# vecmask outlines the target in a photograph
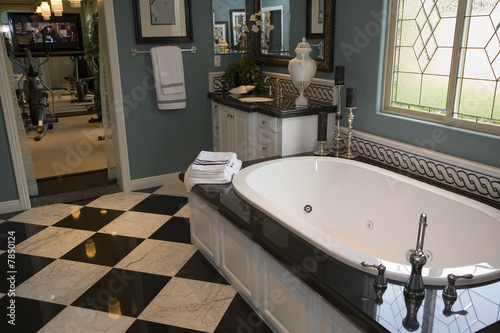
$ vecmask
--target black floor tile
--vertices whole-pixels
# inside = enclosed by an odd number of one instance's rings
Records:
[[[74,174],[52,177],[41,179],[37,179],[37,181],[39,196],[51,195],[56,194],[86,190],[106,186],[110,186],[116,184],[116,179],[108,180],[108,173],[106,169],[98,170]]]
[[[57,304],[34,300],[18,297],[12,298],[5,296],[0,299],[0,307],[3,313],[2,318],[0,321],[0,332],[36,332],[63,310],[66,306]],[[15,326],[8,323],[10,319],[9,315],[11,311],[8,307],[9,307],[13,299],[15,300]]]
[[[27,223],[13,222],[6,221],[0,224],[0,250],[7,250],[10,244],[19,244],[23,241],[46,228],[46,226],[36,225]]]
[[[262,333],[271,333],[273,332],[269,327],[245,301],[240,294],[236,294],[221,320],[213,333],[245,332]]]
[[[223,284],[229,284],[227,281],[213,266],[204,256],[200,251],[197,251],[186,263],[179,271],[176,275],[176,277],[199,280],[209,282]]]
[[[120,314],[132,317],[137,317],[149,304],[164,287],[172,277],[163,276],[118,269],[113,269],[103,277],[72,303],[72,305],[95,310],[114,313],[112,309],[113,304],[120,309]]]
[[[133,192],[151,193],[153,193],[157,190],[163,186],[156,186],[158,187],[154,187],[143,189],[141,189]]]
[[[140,320],[136,320],[129,328],[125,333],[201,333],[201,331],[197,331],[185,328],[183,328],[167,325]]]
[[[5,269],[2,273],[2,278],[5,271],[6,278],[0,279],[0,293],[7,293],[10,289],[11,281],[6,279],[12,275],[8,271],[14,271],[14,285],[18,286],[35,274],[54,261],[55,259],[29,255],[19,253],[15,253],[15,257],[8,262],[8,257],[9,253],[5,251],[0,257],[0,263]],[[8,266],[12,263],[12,267]]]
[[[142,201],[131,209],[131,211],[136,211],[150,213],[169,215],[173,215],[179,211],[184,205],[188,203],[188,197],[182,197],[162,195],[158,195],[152,194],[147,198]]]
[[[114,235],[97,233],[81,243],[61,258],[76,261],[110,266],[114,266],[139,245],[144,239]]]
[[[24,211],[15,211],[17,212],[13,212],[0,214],[0,220],[7,220],[23,212]]]
[[[191,244],[189,221],[189,218],[176,217],[172,217],[148,238],[153,239],[168,241],[179,242],[184,243]]]
[[[54,226],[70,228],[83,230],[94,231],[98,231],[119,216],[125,212],[122,211],[90,207],[83,207],[60,221],[54,224]]]

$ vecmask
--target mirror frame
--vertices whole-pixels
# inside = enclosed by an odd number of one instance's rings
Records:
[[[324,32],[324,40],[325,44],[324,49],[324,59],[314,59],[317,64],[317,70],[322,71],[333,72],[333,50],[334,36],[335,14],[335,0],[325,0]],[[260,44],[257,54],[257,59],[263,62],[267,66],[274,66],[287,67],[289,62],[294,57],[275,56],[263,55],[260,51]],[[255,12],[260,11],[261,5],[261,0],[255,0]]]

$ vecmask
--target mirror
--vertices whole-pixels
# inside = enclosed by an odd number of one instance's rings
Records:
[[[238,25],[237,19],[248,20],[249,15],[261,11],[270,13],[269,22],[275,27],[262,38],[260,48],[257,55],[266,65],[287,67],[289,60],[295,56],[294,49],[304,36],[313,50],[310,56],[317,61],[317,69],[321,71],[333,71],[333,33],[335,0],[217,0],[213,0],[214,44],[214,53],[220,54],[237,52],[238,31],[233,28]],[[218,44],[222,38],[228,43],[227,51],[223,51]]]
[[[257,57],[267,65],[274,66],[287,66],[291,58],[295,57],[295,49],[298,43],[305,37],[313,50],[310,55],[317,63],[317,70],[333,72],[333,42],[334,10],[335,0],[255,0],[255,11],[262,10],[271,12],[271,23],[275,27],[270,33],[270,51],[262,47]],[[282,42],[281,47],[276,47],[281,39]]]

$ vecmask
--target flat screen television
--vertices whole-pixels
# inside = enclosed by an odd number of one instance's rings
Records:
[[[16,12],[8,14],[9,27],[11,36],[12,51],[16,57],[26,57],[26,48],[30,49],[34,57],[44,57],[45,53],[42,36],[42,28],[49,26],[46,33],[46,46],[50,56],[66,56],[81,55],[85,54],[80,14],[67,13],[60,16],[53,16],[48,20],[44,20],[43,16],[36,13],[23,13]]]

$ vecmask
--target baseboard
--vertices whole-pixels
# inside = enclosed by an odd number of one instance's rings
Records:
[[[173,173],[144,178],[131,180],[131,190],[134,191],[145,189],[153,187],[168,185],[173,184],[180,182],[179,177],[179,172]]]
[[[10,200],[12,201],[8,201],[0,202],[0,214],[9,213],[23,210],[21,206],[21,204],[19,200]]]

